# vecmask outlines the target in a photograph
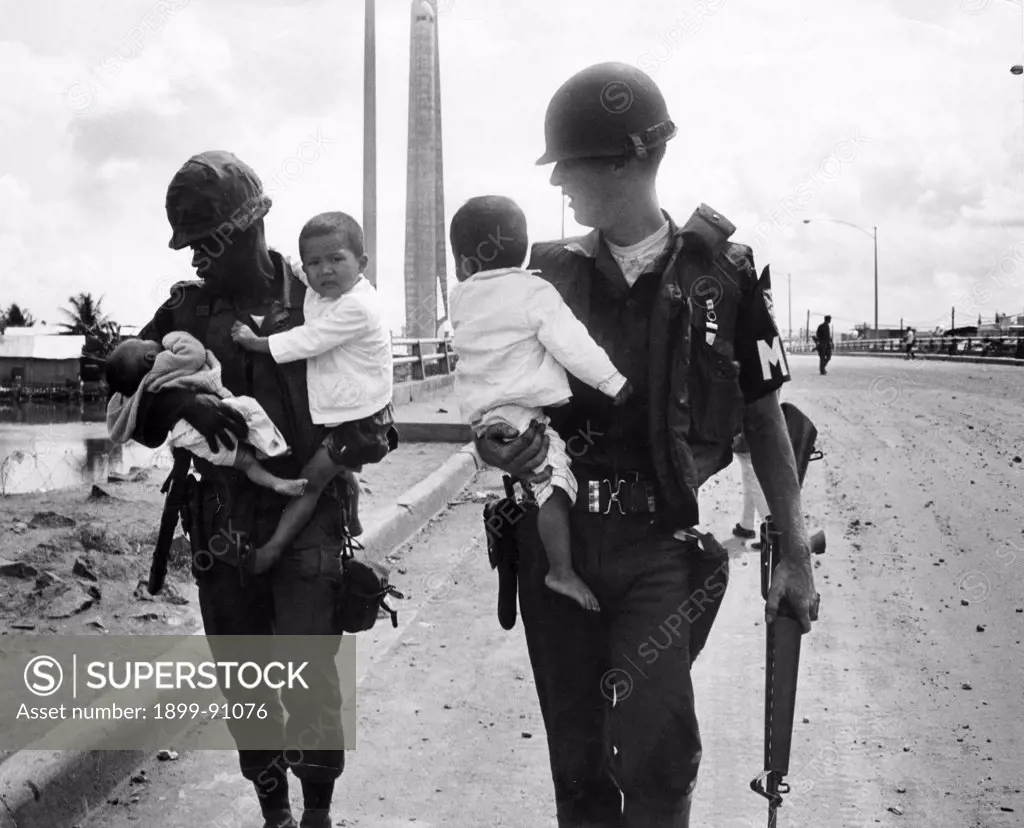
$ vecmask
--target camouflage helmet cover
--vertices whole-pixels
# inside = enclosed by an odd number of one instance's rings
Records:
[[[171,249],[179,250],[204,237],[226,224],[233,225],[236,230],[244,230],[268,212],[272,204],[271,198],[264,193],[261,181],[253,170],[232,153],[224,151],[208,151],[193,156],[179,169],[168,186],[165,205],[168,220],[172,228],[172,236],[169,243]]]
[[[541,165],[569,159],[625,156],[634,155],[644,159],[649,149],[663,144],[676,135],[676,126],[670,118],[665,100],[657,86],[647,74],[629,64],[610,62],[593,65],[579,72],[568,80],[556,91],[547,108],[544,123],[546,151],[536,163]]]

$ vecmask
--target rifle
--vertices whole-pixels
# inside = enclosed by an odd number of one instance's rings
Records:
[[[154,595],[160,592],[164,583],[168,566],[170,549],[174,531],[179,521],[181,506],[186,495],[187,483],[187,475],[191,459],[190,455],[185,450],[173,449],[174,460],[172,469],[160,490],[166,495],[161,517],[161,522],[151,564],[147,587],[149,594]]]
[[[783,600],[774,622],[766,627],[765,721],[764,770],[750,784],[751,789],[768,800],[768,828],[776,828],[777,810],[782,804],[782,794],[789,793],[789,785],[783,779],[788,774],[795,706],[802,628],[790,606]],[[801,488],[809,462],[822,458],[822,452],[815,449],[817,429],[803,413],[790,403],[781,403],[797,464],[798,478]],[[766,516],[760,528],[761,556],[761,590],[763,598],[767,600],[773,574],[779,559],[779,532],[773,529],[771,516]],[[824,554],[826,545],[825,533],[820,529],[810,537],[811,549],[814,554]]]

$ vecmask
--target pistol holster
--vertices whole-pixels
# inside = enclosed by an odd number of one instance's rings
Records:
[[[537,508],[533,501],[520,502],[516,499],[513,478],[506,475],[503,479],[506,494],[504,498],[486,504],[483,511],[490,566],[498,572],[498,590],[497,613],[499,622],[504,630],[510,630],[515,626],[517,614],[517,597],[519,553],[515,535],[515,527],[528,511]]]

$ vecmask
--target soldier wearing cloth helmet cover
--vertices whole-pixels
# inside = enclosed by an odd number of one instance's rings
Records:
[[[218,658],[229,659],[232,653],[216,653],[218,636],[256,636],[269,647],[277,635],[320,636],[324,647],[304,670],[305,682],[318,691],[319,707],[300,691],[224,690],[229,701],[264,703],[269,714],[263,721],[228,724],[237,743],[241,773],[255,786],[266,828],[296,828],[290,809],[287,769],[301,781],[304,807],[301,828],[322,828],[331,824],[329,811],[335,782],[344,769],[344,751],[317,748],[318,734],[330,738],[335,748],[341,741],[341,700],[335,661],[341,634],[334,617],[339,582],[325,576],[344,536],[343,492],[332,482],[323,493],[310,520],[270,573],[244,577],[239,562],[247,545],[263,544],[273,533],[288,498],[252,484],[242,473],[192,458],[199,477],[189,501],[193,563],[205,631]],[[233,393],[256,398],[292,448],[288,455],[265,460],[267,469],[282,478],[295,478],[325,438],[325,428],[313,424],[308,403],[305,361],[277,365],[270,354],[249,352],[232,342],[231,327],[239,319],[263,337],[302,325],[305,287],[289,260],[266,244],[263,219],[272,205],[253,169],[228,152],[210,151],[191,157],[175,174],[167,190],[166,211],[172,230],[171,249],[191,248],[199,281],[179,283],[138,336],[155,342],[174,329],[194,335],[221,363],[223,384]],[[244,420],[212,398],[185,391],[168,391],[142,400],[134,439],[150,447],[160,446],[173,422],[183,418],[206,437],[214,451],[219,441],[229,448],[247,433]],[[281,745],[281,750],[248,749],[239,736],[261,726],[260,746]]]
[[[702,754],[690,670],[708,635],[727,583],[728,554],[700,524],[699,486],[730,463],[732,440],[742,427],[772,515],[782,534],[782,560],[766,607],[769,623],[785,596],[808,632],[818,613],[795,460],[776,392],[790,375],[772,312],[768,269],[757,278],[751,248],[728,241],[735,229],[727,219],[704,204],[680,227],[660,206],[656,189],[658,167],[676,130],[660,91],[646,74],[626,64],[605,63],[582,70],[556,91],[545,117],[546,151],[537,163],[554,165],[549,182],[569,197],[577,222],[594,229],[584,237],[534,244],[529,265],[553,284],[636,391],[619,409],[571,376],[571,402],[545,412],[571,452],[579,491],[571,522],[573,565],[601,602],[599,616],[543,586],[547,565],[533,518],[518,522],[520,610],[547,734],[559,825],[563,828],[686,828]],[[476,439],[484,462],[528,483],[547,448],[542,429],[532,427],[518,437],[497,425]]]

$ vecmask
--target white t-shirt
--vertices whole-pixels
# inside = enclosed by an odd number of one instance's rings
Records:
[[[268,337],[270,352],[277,364],[305,359],[307,366],[307,388],[313,424],[331,426],[360,419],[377,412],[393,399],[393,362],[391,336],[384,322],[378,292],[362,275],[351,290],[336,299],[323,298],[310,287],[302,271],[296,268],[296,274],[307,286],[303,307],[305,321],[303,325]]]
[[[669,223],[666,221],[658,231],[630,246],[617,246],[606,240],[609,250],[619,266],[630,288],[635,282],[665,250],[669,237]]]

